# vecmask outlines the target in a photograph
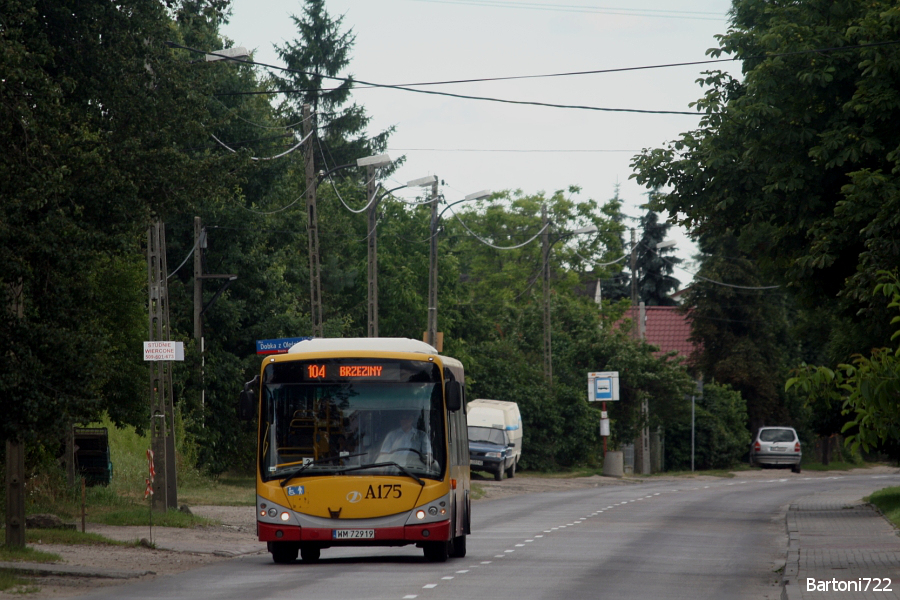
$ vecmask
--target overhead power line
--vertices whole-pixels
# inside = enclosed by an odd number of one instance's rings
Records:
[[[536,10],[540,11],[619,15],[643,17],[687,19],[710,20],[722,21],[726,14],[707,11],[695,11],[624,8],[537,2],[524,2],[520,1],[506,2],[495,0],[414,0],[421,2],[501,8]]]
[[[355,89],[367,87],[404,91],[423,94],[518,105],[591,111],[648,114],[675,114],[696,116],[704,114],[698,110],[686,111],[652,110],[629,108],[616,108],[517,100],[443,92],[432,90],[415,89],[416,86],[428,86],[474,82],[499,81],[516,79],[558,77],[686,66],[799,55],[814,53],[838,52],[871,47],[900,44],[900,40],[887,41],[838,47],[821,48],[730,58],[634,67],[525,76],[497,77],[492,78],[401,84],[383,84],[356,79],[318,74],[322,78],[337,81],[355,83]],[[293,72],[310,75],[304,71],[241,59],[225,58],[232,61],[288,72]],[[216,94],[221,96],[287,93],[296,93],[304,91],[297,89],[245,92],[237,92]],[[171,42],[166,43],[170,46],[205,55],[207,52],[184,46]]]
[[[389,148],[390,151],[405,152],[409,151],[426,152],[472,152],[513,153],[636,153],[641,151],[639,150],[611,149],[510,149],[489,149],[467,148]]]

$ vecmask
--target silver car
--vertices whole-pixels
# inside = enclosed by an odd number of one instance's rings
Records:
[[[795,430],[790,427],[761,427],[750,449],[749,460],[751,465],[782,467],[790,467],[794,473],[801,473],[801,468],[800,464],[802,455],[800,442]]]

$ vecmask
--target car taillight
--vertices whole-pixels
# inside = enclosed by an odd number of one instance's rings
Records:
[[[761,446],[758,440],[754,445],[754,451],[759,452],[761,451]]]
[[[799,442],[797,442],[795,443],[794,452],[799,452],[801,451],[801,447]]]

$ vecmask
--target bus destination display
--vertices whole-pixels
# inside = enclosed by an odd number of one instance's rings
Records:
[[[395,380],[400,373],[396,365],[356,364],[311,363],[306,365],[306,380],[345,380],[349,379],[358,380],[362,379],[387,380]]]

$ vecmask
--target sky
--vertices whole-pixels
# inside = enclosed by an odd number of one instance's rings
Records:
[[[565,73],[641,67],[708,60],[707,50],[718,46],[715,35],[727,33],[730,0],[383,0],[326,0],[326,10],[356,35],[348,76],[384,85]],[[388,189],[427,175],[437,175],[444,183],[440,189],[449,203],[481,190],[522,190],[525,195],[581,187],[577,200],[595,199],[601,205],[619,190],[627,216],[641,217],[647,191],[632,179],[631,159],[643,149],[659,147],[698,126],[700,116],[603,111],[532,106],[445,97],[378,88],[358,88],[352,96],[370,115],[370,135],[395,126],[387,153],[394,159],[405,156],[407,161],[383,185]],[[696,81],[704,70],[719,69],[740,76],[740,64],[727,62],[718,64],[631,70],[620,72],[443,85],[423,88],[460,94],[543,103],[653,111],[694,112],[689,105],[704,94]],[[232,18],[221,32],[236,45],[251,49],[257,62],[282,65],[273,48],[298,37],[290,15],[302,15],[303,0],[232,0]],[[669,238],[677,241],[676,255],[688,261],[697,250],[680,228],[671,228]],[[687,285],[696,266],[687,264],[674,275]]]

